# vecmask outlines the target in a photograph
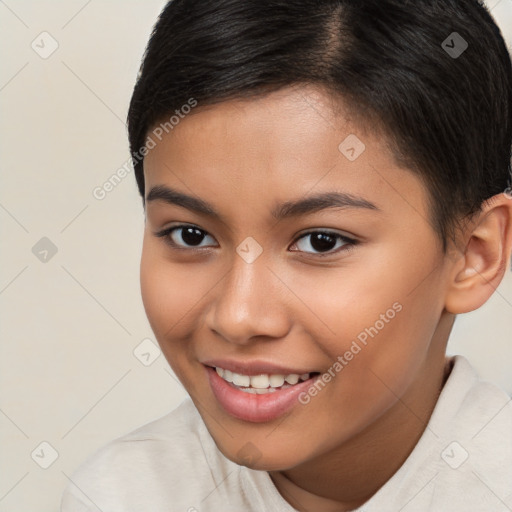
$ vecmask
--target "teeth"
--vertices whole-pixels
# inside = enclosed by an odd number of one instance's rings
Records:
[[[232,374],[233,380],[233,384],[237,385],[235,386],[249,387],[250,385],[251,378],[248,376],[235,373]]]
[[[306,373],[301,375],[297,374],[282,375],[280,374],[262,374],[253,376],[249,376],[236,373],[229,370],[216,367],[216,371],[219,376],[225,380],[239,387],[244,391],[253,394],[262,394],[275,391],[275,388],[286,387],[297,384],[299,381],[304,381],[310,378],[310,373]]]
[[[270,386],[275,388],[283,385],[285,381],[285,376],[281,375],[271,375],[269,379]]]
[[[286,379],[286,382],[292,385],[296,384],[299,380],[299,375],[295,374],[291,374],[287,376],[286,375],[285,381]]]
[[[250,379],[250,384],[253,388],[264,389],[269,387],[269,376],[264,374],[260,374],[262,375],[251,376]]]
[[[247,387],[249,388],[244,389],[243,391],[244,391],[251,394],[256,394],[257,390],[253,388]]]
[[[260,389],[249,387],[241,387],[240,390],[251,394],[265,394],[272,393],[277,391],[277,389],[270,387],[266,389]]]

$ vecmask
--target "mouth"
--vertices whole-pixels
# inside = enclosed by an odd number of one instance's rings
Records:
[[[319,372],[312,372],[300,374],[294,373],[286,374],[269,374],[247,375],[241,374],[219,367],[212,367],[220,377],[234,388],[246,393],[259,394],[265,394],[272,393],[289,388],[319,375]]]
[[[274,373],[246,374],[238,373],[222,367],[204,365],[206,370],[212,392],[220,405],[227,413],[236,418],[246,421],[258,423],[271,421],[283,415],[299,403],[298,397],[301,393],[306,392],[309,388],[321,374],[316,372],[278,374]]]

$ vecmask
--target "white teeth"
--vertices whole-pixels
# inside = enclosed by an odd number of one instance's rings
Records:
[[[235,386],[249,387],[250,385],[251,378],[248,376],[235,373],[232,374],[233,380],[233,384],[237,385]]]
[[[276,389],[274,388],[260,389],[249,387],[241,387],[240,390],[247,393],[254,394],[266,394],[271,393],[276,391]]]
[[[257,390],[253,388],[248,387],[242,390],[244,391],[251,394],[256,394],[258,390]]]
[[[300,381],[304,381],[310,378],[310,373],[306,373],[301,375],[297,374],[282,375],[280,374],[263,374],[251,376],[239,374],[226,369],[215,367],[217,374],[226,381],[232,383],[237,387],[246,388],[241,390],[254,394],[263,394],[275,391],[275,388],[285,388],[296,384]]]
[[[286,377],[286,382],[292,385],[296,384],[299,380],[299,375],[295,374],[291,374],[287,376]]]
[[[275,388],[279,387],[283,385],[285,380],[285,376],[281,375],[271,375],[269,379],[269,382],[271,387]]]
[[[251,376],[250,379],[251,386],[254,388],[263,389],[265,389],[269,387],[269,376],[264,374],[261,375]]]

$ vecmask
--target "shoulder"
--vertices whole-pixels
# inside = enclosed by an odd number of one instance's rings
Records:
[[[224,457],[217,449],[191,399],[187,398],[175,409],[168,414],[110,442],[100,448],[86,459],[71,476],[62,499],[62,512],[98,510],[140,510],[150,505],[154,510],[169,509],[169,499],[173,499],[176,504],[183,495],[183,481],[189,482],[193,481],[202,486],[210,482],[214,473],[220,475],[228,470],[233,463]],[[183,502],[184,511],[191,505]]]
[[[431,417],[420,439],[407,459],[397,472],[363,507],[366,512],[379,512],[389,507],[393,510],[405,509],[417,512],[439,510],[483,512],[512,510],[508,505],[512,505],[512,401],[510,396],[497,385],[481,379],[474,368],[464,356],[451,356],[452,369],[439,397]]]
[[[453,358],[454,365],[445,395],[441,395],[436,416],[430,426],[434,434],[438,432],[437,447],[438,459],[437,468],[439,472],[434,484],[439,500],[442,495],[446,500],[450,499],[454,510],[503,510],[503,503],[512,503],[512,399],[504,390],[494,383],[481,379],[474,368],[465,357],[458,355]]]
[[[200,431],[202,426],[200,418],[191,400],[187,398],[178,407],[167,414],[111,441],[100,448],[87,459],[77,471],[77,475],[85,472],[92,466],[101,470],[104,463],[113,464],[128,458],[132,460],[132,456],[137,456],[137,462],[150,464],[161,463],[160,459],[167,459],[195,449],[199,446],[201,439]]]
[[[454,377],[450,394],[451,399],[445,404],[455,406],[454,410],[456,422],[461,429],[468,432],[473,439],[480,435],[505,436],[510,439],[512,431],[512,398],[504,390],[494,383],[481,379],[474,368],[464,356],[454,356]]]

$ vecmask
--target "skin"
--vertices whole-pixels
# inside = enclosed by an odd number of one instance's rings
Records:
[[[221,221],[160,200],[148,202],[141,265],[141,292],[147,316],[165,357],[192,399],[220,451],[237,464],[250,465],[239,451],[250,441],[258,451],[249,467],[268,471],[281,495],[298,511],[348,511],[364,503],[398,470],[422,435],[450,369],[446,363],[445,348],[456,314],[476,309],[486,301],[504,276],[512,245],[512,201],[503,194],[496,195],[469,224],[447,255],[442,253],[440,241],[428,220],[428,193],[417,176],[397,164],[382,135],[365,130],[339,101],[335,104],[323,90],[311,87],[286,88],[257,99],[228,101],[209,107],[197,107],[158,143],[144,159],[146,194],[153,186],[166,185],[209,202],[223,216]],[[219,356],[241,360],[260,359],[325,373],[365,328],[372,326],[397,301],[403,308],[307,405],[297,404],[288,415],[265,423],[250,423],[228,415],[215,400],[201,361]],[[373,202],[379,209],[333,208],[276,222],[269,213],[276,204],[327,191],[347,192]],[[177,229],[170,236],[181,248],[174,249],[154,232],[185,222],[204,231],[199,250],[182,239],[183,230]],[[305,232],[313,230],[343,234],[360,242],[349,249],[335,238],[325,258]],[[365,143],[366,150],[352,163],[337,148],[349,134],[355,134]],[[264,250],[253,263],[247,264],[235,250],[250,235]]]

